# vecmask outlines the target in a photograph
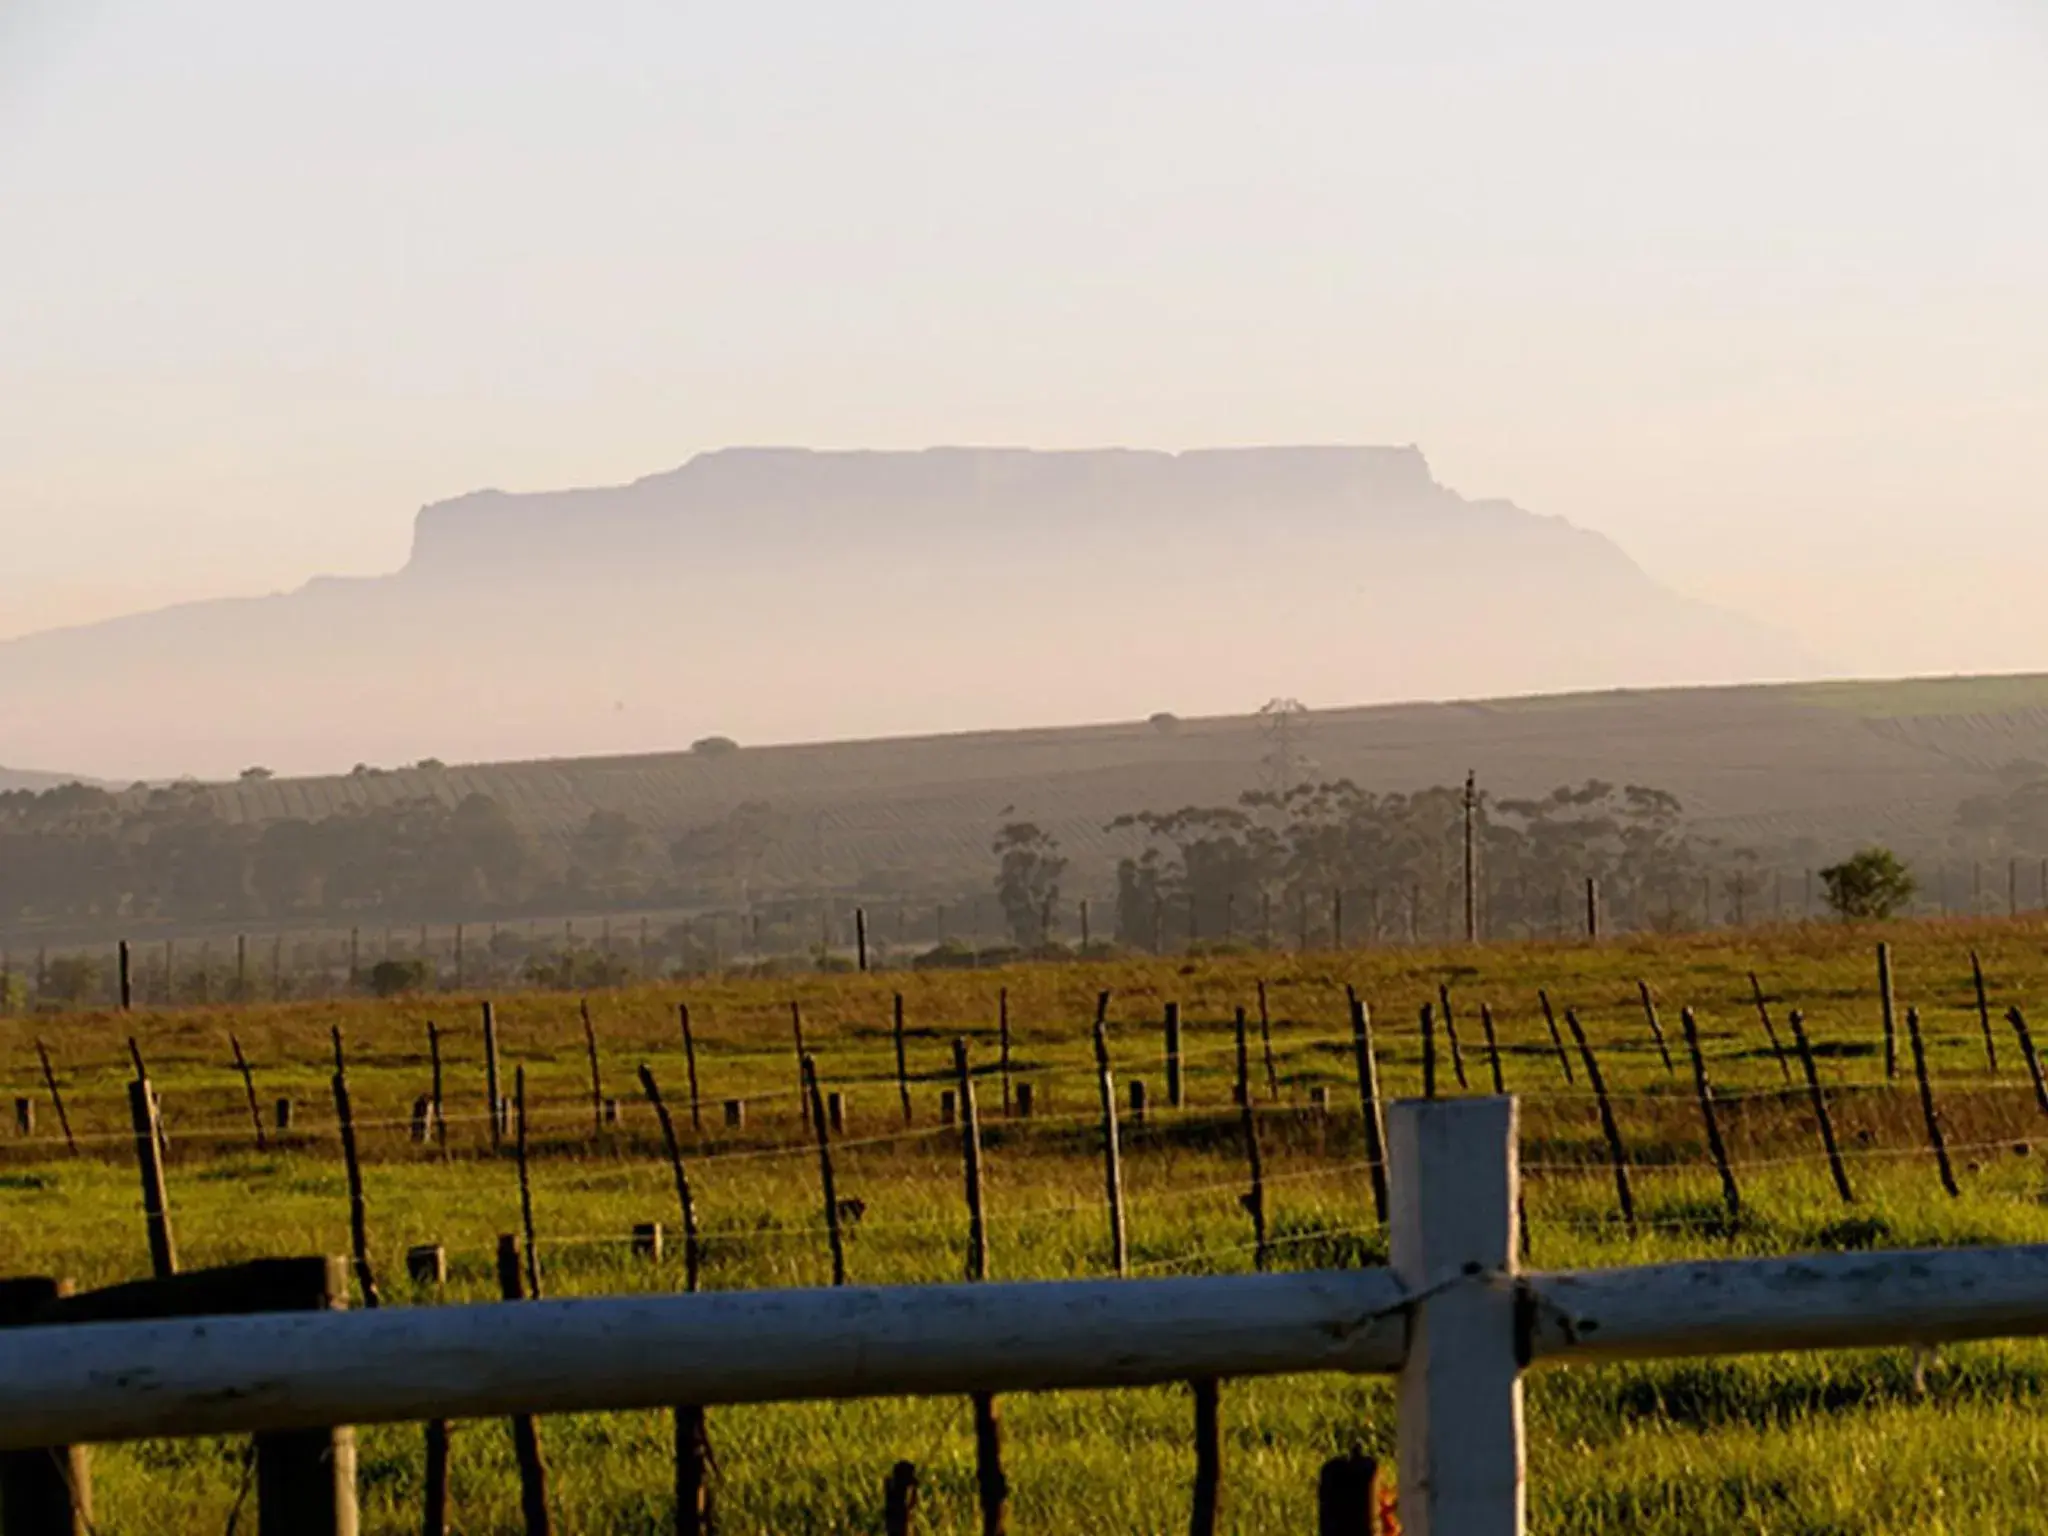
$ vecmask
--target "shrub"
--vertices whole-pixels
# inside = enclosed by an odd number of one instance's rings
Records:
[[[1845,920],[1883,920],[1894,916],[1912,900],[1918,885],[1911,871],[1889,849],[1871,846],[1842,863],[1820,871],[1829,906]]]
[[[368,983],[371,991],[380,998],[390,998],[425,989],[430,980],[429,967],[424,959],[415,957],[404,959],[387,958],[378,962],[369,972]]]

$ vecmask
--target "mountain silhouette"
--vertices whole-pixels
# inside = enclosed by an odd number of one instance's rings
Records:
[[[17,760],[61,763],[110,778],[227,774],[248,763],[302,772],[427,758],[490,760],[667,750],[716,733],[747,742],[830,739],[1243,710],[1277,694],[1325,705],[1794,677],[1817,664],[1785,637],[1661,587],[1606,538],[1498,500],[1467,500],[1439,483],[1415,448],[1301,447],[1183,452],[942,449],[903,453],[728,449],[619,488],[467,495],[421,511],[409,564],[387,577],[317,580],[285,596],[208,601],[0,643],[0,740]]]

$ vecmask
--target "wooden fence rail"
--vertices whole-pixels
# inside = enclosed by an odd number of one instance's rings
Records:
[[[1398,1375],[1401,1522],[1409,1536],[1518,1536],[1525,1522],[1521,1376],[1531,1366],[1738,1352],[1872,1347],[2048,1333],[2048,1246],[1724,1260],[1568,1273],[1519,1269],[1516,1101],[1496,1098],[1395,1103],[1388,1108],[1391,1268],[1163,1279],[741,1292],[135,1321],[0,1329],[0,1453],[132,1438],[316,1430],[338,1425],[778,1401],[1120,1388],[1318,1371]]]

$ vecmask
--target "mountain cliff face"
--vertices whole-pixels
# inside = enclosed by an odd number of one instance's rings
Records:
[[[1318,705],[1793,676],[1813,664],[1781,638],[1659,588],[1607,539],[1497,501],[1467,501],[1436,482],[1415,448],[1284,448],[1193,452],[941,450],[913,453],[721,451],[624,487],[529,494],[484,491],[424,509],[408,566],[384,579],[317,581],[289,596],[203,603],[0,644],[0,738],[13,756],[70,763],[110,778],[227,773],[251,762],[300,771],[423,758],[511,758],[669,749],[713,732],[763,742],[1241,710],[1281,693]]]

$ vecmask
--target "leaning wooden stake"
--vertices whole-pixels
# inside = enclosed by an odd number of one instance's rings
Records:
[[[833,1272],[833,1286],[842,1288],[848,1281],[827,1118],[813,1058],[806,1054],[801,1065],[807,1115],[814,1129],[819,1160],[821,1187]]]
[[[148,1077],[139,1075],[127,1088],[142,1190],[143,1204],[154,1278],[165,1279],[177,1273],[177,1261],[169,1216],[156,1097]]]
[[[35,1043],[44,1080],[67,1145],[68,1151],[75,1155],[78,1149],[47,1047],[39,1037]]]
[[[1855,1199],[1836,1140],[1829,1110],[1820,1082],[1816,1062],[1806,1030],[1803,1013],[1795,1008],[1787,1016],[1802,1066],[1823,1147],[1837,1192],[1845,1204],[1854,1203]]]
[[[982,1155],[978,1109],[968,1045],[964,1038],[955,1040],[954,1059],[961,1124],[964,1183],[969,1219],[967,1278],[975,1283],[988,1280],[990,1264],[984,1201]],[[972,1394],[976,1444],[976,1481],[984,1536],[1002,1536],[1007,1529],[1008,1485],[1002,1458],[1002,1435],[999,1408],[992,1393]]]
[[[259,1152],[267,1150],[267,1139],[256,1091],[254,1087],[252,1070],[236,1035],[231,1031],[230,1041],[234,1064],[244,1084],[247,1106],[251,1116],[257,1148]]]
[[[1502,1063],[1495,1022],[1489,1004],[1482,1002],[1480,1006],[1480,1019],[1493,1091],[1497,1095],[1504,1095],[1506,1091]]]
[[[1766,998],[1756,972],[1751,972],[1749,976],[1754,1004],[1784,1081],[1789,1085],[1792,1081],[1791,1070],[1773,1023]]]
[[[1906,1016],[1907,1029],[1924,1121],[1930,1145],[1935,1155],[1943,1188],[1952,1197],[1959,1197],[1960,1192],[1948,1154],[1928,1071],[1917,1008],[1908,1008]]]
[[[1346,987],[1352,1025],[1356,1076],[1361,1108],[1367,1165],[1374,1206],[1375,1219],[1383,1225],[1388,1219],[1388,1178],[1386,1162],[1386,1138],[1369,1009],[1352,988]]]
[[[523,1065],[515,1068],[516,1161],[520,1195],[527,1294],[537,1301],[542,1295],[530,1170],[524,1069]]]
[[[1639,978],[1638,987],[1642,1007],[1655,1044],[1668,1075],[1675,1075],[1675,1069],[1654,997],[1646,981]]]
[[[1688,1007],[1681,1010],[1681,1024],[1686,1048],[1690,1057],[1696,1092],[1710,1153],[1714,1161],[1722,1187],[1724,1204],[1731,1221],[1739,1217],[1742,1211],[1739,1188],[1720,1132],[1713,1093],[1699,1039],[1696,1018],[1692,1009]]]
[[[902,1118],[906,1127],[913,1123],[913,1108],[907,1068],[907,1051],[904,998],[899,991],[893,998],[893,1038],[897,1080]]]
[[[1553,1007],[1546,991],[1539,989],[1539,1001],[1561,1071],[1567,1085],[1572,1085],[1575,1081],[1569,1053],[1560,1032]]]
[[[1602,1129],[1609,1153],[1615,1180],[1618,1205],[1632,1235],[1635,1229],[1635,1212],[1628,1172],[1626,1151],[1595,1054],[1573,1010],[1566,1008],[1565,1021],[1579,1052],[1590,1084],[1594,1090]]]
[[[678,1004],[680,1026],[685,1052],[687,1077],[689,1089],[691,1122],[693,1134],[701,1136],[703,1130],[700,1092],[692,1021],[688,1002]]]
[[[521,1485],[521,1501],[525,1536],[552,1536],[546,1473],[535,1417],[530,1414],[516,1414],[510,1421]],[[520,1239],[510,1233],[498,1237],[497,1267],[502,1299],[510,1303],[525,1299],[526,1291],[522,1284]],[[533,1269],[529,1255],[528,1272]]]
[[[699,1290],[701,1258],[700,1237],[692,1192],[672,1118],[650,1068],[642,1063],[638,1072],[640,1084],[657,1118],[676,1188],[685,1240],[686,1290],[693,1293]]]
[[[1451,1056],[1455,1079],[1461,1091],[1469,1089],[1469,1085],[1453,1011],[1447,986],[1440,984],[1438,990],[1439,1001],[1441,1005],[1445,1037]]]
[[[381,1305],[369,1250],[366,1204],[354,1122],[347,1080],[342,1032],[338,1025],[332,1028],[334,1067],[331,1083],[338,1119],[348,1188],[353,1265],[365,1308],[374,1310]]]
[[[599,1053],[595,1029],[587,997],[578,1002],[588,1061],[593,1119],[593,1134],[601,1139],[605,1131],[604,1106]]]
[[[1214,1379],[1193,1382],[1196,1466],[1190,1528],[1191,1536],[1213,1536],[1217,1529],[1222,1475],[1219,1385]]]
[[[1113,1269],[1119,1277],[1127,1276],[1129,1264],[1125,1220],[1115,1087],[1106,1034],[1110,992],[1099,993],[1093,1032],[1105,1148],[1106,1201],[1110,1227]]]
[[[711,1458],[705,1409],[696,1405],[678,1405],[674,1410],[676,1530],[689,1536],[702,1536],[710,1531],[712,1515],[709,1473]],[[686,1292],[695,1293],[700,1289],[701,1243],[693,1196],[673,1120],[650,1068],[644,1063],[638,1068],[638,1078],[660,1126],[676,1189],[684,1235]]]
[[[2044,1080],[2044,1074],[2023,1011],[2016,1005],[2009,1008],[2006,1017],[2014,1030],[2032,1083],[2038,1107],[2044,1115],[2048,1115],[2048,1080]]]
[[[498,1044],[494,1006],[488,999],[480,1003],[484,1046],[490,1139],[494,1150],[502,1144],[504,1123]]]
[[[1266,984],[1262,978],[1256,985],[1264,1069],[1269,1091],[1269,1099],[1277,1102],[1280,1096]]]
[[[1970,955],[1973,977],[1975,997],[1986,1055],[1988,1071],[1995,1077],[1998,1069],[1986,980],[1979,954],[1973,949]]]
[[[1241,1126],[1251,1187],[1242,1201],[1253,1225],[1255,1245],[1255,1267],[1262,1272],[1269,1266],[1268,1229],[1262,1163],[1255,1110],[1249,1087],[1246,1015],[1241,1007],[1236,1012],[1236,1048]]]
[[[1897,1076],[1896,1019],[1896,1007],[1891,949],[1888,943],[1880,941],[1877,951],[1882,1022],[1884,1067],[1886,1079],[1891,1080]]]
[[[800,1004],[792,999],[790,1007],[793,1040],[798,1069],[798,1082],[797,1091],[800,1117],[807,1127],[811,1118],[811,1109],[804,1066],[809,1054],[806,1046]]]

